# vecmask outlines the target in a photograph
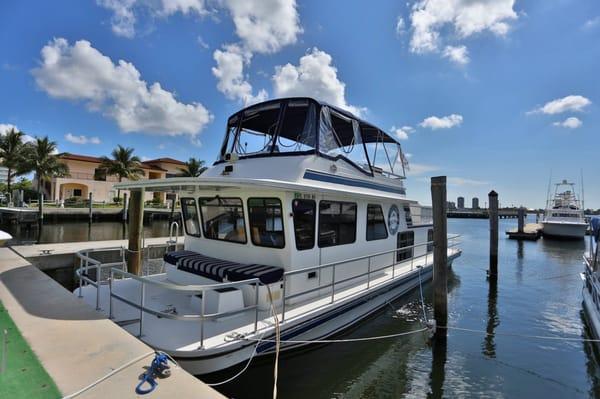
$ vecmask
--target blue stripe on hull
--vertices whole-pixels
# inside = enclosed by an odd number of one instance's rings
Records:
[[[376,183],[345,177],[332,175],[325,173],[308,170],[306,170],[303,178],[313,180],[349,186],[373,189],[376,190],[398,194],[404,195],[406,192],[404,188],[396,188]]]

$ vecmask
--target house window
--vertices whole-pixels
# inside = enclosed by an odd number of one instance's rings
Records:
[[[76,197],[81,197],[82,195],[82,190],[80,189],[73,189],[73,196]]]
[[[413,250],[412,246],[414,245],[414,231],[406,231],[404,232],[398,233],[397,238],[397,248],[398,248],[396,260],[401,261],[409,259],[413,257]],[[405,247],[407,249],[401,249]]]
[[[200,229],[199,218],[195,198],[181,198],[181,206],[184,223],[184,226],[186,234],[192,236],[200,237]]]
[[[96,168],[94,171],[94,180],[97,181],[106,181],[107,177],[107,172],[105,168]]]
[[[294,230],[296,246],[297,250],[306,250],[314,247],[315,237],[316,204],[313,200],[300,199],[295,199],[292,203]]]
[[[248,203],[249,220],[252,243],[257,246],[280,248],[285,247],[282,213],[282,206],[281,201],[277,198],[249,198]]]
[[[242,243],[247,243],[242,199],[236,198],[222,198],[217,196],[213,198],[200,198],[199,203],[205,237],[211,239]]]
[[[318,243],[319,247],[327,247],[347,244],[355,242],[356,236],[356,223],[357,207],[356,203],[327,201],[321,201],[319,205],[319,236]]]
[[[386,230],[385,220],[382,208],[380,205],[369,204],[367,207],[367,225],[366,240],[369,241],[384,239],[388,238],[387,228]]]
[[[427,234],[427,252],[433,252],[434,247],[433,240],[433,229],[428,229]]]

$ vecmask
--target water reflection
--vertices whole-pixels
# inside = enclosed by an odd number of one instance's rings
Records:
[[[492,358],[496,358],[496,345],[494,341],[495,337],[495,329],[500,323],[497,308],[497,302],[498,290],[497,283],[490,280],[488,296],[488,317],[486,329],[487,335],[485,335],[482,352],[485,357]]]
[[[445,368],[447,360],[447,337],[444,333],[435,338],[432,344],[432,362],[430,376],[430,386],[431,390],[426,397],[434,399],[445,397],[444,396]]]

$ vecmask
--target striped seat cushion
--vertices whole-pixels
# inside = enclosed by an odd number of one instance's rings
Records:
[[[185,250],[170,252],[164,255],[165,262],[175,265],[178,269],[222,282],[225,278],[229,281],[240,281],[254,278],[258,278],[263,284],[269,284],[281,280],[284,270],[280,267],[271,266],[256,264],[245,264],[209,257],[197,252]]]

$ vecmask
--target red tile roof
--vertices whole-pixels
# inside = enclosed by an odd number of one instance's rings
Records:
[[[168,163],[178,165],[185,165],[185,162],[180,161],[172,158],[166,157],[162,157],[164,158],[160,158],[144,161],[143,163],[149,164],[158,163]]]
[[[66,154],[60,155],[61,159],[87,162],[96,163],[102,163],[102,158],[98,157],[68,153],[70,154]],[[146,162],[141,162],[141,168],[146,169],[163,171],[167,170],[148,162],[153,162],[149,161]]]

